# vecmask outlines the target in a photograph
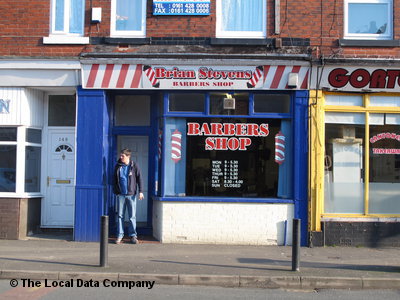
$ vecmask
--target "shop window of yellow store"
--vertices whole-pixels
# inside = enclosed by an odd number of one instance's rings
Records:
[[[380,216],[400,216],[400,96],[375,95],[361,94],[354,95],[332,94],[326,94],[324,98],[324,133],[323,162],[319,176],[323,176],[323,200],[321,204],[321,212],[323,216]]]

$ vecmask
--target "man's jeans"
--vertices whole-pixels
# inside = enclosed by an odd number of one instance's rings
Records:
[[[124,215],[125,209],[127,209],[129,218],[128,233],[129,237],[137,236],[136,227],[136,197],[133,195],[117,195],[116,202],[118,218],[117,231],[117,238],[123,238],[124,234]]]

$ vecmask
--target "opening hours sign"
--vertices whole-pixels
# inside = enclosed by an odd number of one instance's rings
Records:
[[[177,1],[171,0],[153,0],[153,15],[210,15],[210,0],[181,0]]]

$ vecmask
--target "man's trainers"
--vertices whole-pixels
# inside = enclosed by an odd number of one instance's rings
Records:
[[[131,237],[131,243],[133,244],[137,244],[138,242],[137,238],[138,237],[135,236]]]
[[[121,244],[122,240],[122,238],[117,238],[117,239],[115,243],[117,244]]]

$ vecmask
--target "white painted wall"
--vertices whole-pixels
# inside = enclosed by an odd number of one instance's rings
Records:
[[[9,113],[4,112],[0,114],[0,125],[18,126],[22,125],[26,126],[43,127],[44,121],[44,95],[42,91],[26,88],[7,87],[9,88],[0,88],[0,99],[9,101]]]
[[[285,245],[285,229],[287,230],[286,238],[287,236],[286,244],[291,245],[292,241],[292,230],[293,208],[293,204],[231,203],[199,203],[177,202],[168,202],[154,201],[153,206],[153,233],[155,237],[163,243],[214,244],[257,245]],[[285,228],[285,220],[288,221]]]

